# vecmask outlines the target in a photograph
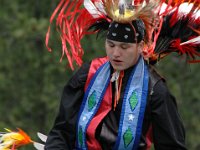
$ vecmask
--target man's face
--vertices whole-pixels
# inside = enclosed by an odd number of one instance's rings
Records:
[[[137,61],[141,53],[143,47],[143,43],[137,43],[139,44],[133,43],[129,43],[119,42],[107,39],[105,45],[107,55],[109,60],[111,64],[115,70],[124,70],[129,68],[136,64]]]

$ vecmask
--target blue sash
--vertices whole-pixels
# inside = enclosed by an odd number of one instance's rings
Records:
[[[148,83],[149,79],[148,70],[146,65],[142,57],[141,57],[136,65],[133,69],[129,78],[128,83],[126,86],[123,101],[120,119],[120,121],[117,140],[113,148],[115,150],[120,149],[118,150],[129,149],[137,150],[141,135],[143,119],[145,110],[148,91]],[[110,82],[110,65],[108,61],[99,68],[90,82],[85,94],[83,100],[79,114],[77,125],[76,139],[76,145],[77,149],[87,150],[86,138],[86,134],[87,128],[92,119],[98,110],[107,88]]]

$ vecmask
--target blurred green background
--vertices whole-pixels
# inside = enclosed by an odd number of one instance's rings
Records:
[[[50,54],[45,46],[45,36],[49,23],[49,19],[59,0],[0,0],[0,85],[0,131],[4,131],[5,127],[15,131],[16,127],[21,128],[29,134],[34,140],[39,141],[39,140],[36,136],[37,131],[47,134],[51,128],[57,112],[62,91],[65,84],[73,73],[70,69],[65,58],[61,63],[59,62],[61,55],[61,44],[58,33],[56,31],[55,25],[52,26],[50,44],[53,50]],[[167,80],[172,93],[176,96],[179,109],[182,118],[186,129],[186,135],[187,145],[189,150],[200,150],[200,95],[200,64],[187,64],[183,58],[173,55],[164,59],[156,66],[161,73]],[[101,55],[101,56],[105,55],[104,50],[104,45],[103,40],[96,40],[94,36],[87,36],[82,41],[83,46],[87,55],[84,55],[84,61],[88,61],[97,56]],[[20,149],[30,150],[34,149],[31,144]]]

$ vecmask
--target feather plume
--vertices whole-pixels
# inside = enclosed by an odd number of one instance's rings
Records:
[[[199,13],[200,5],[199,0],[76,0],[72,1],[68,0],[61,0],[50,19],[50,24],[52,23],[56,15],[57,15],[56,25],[59,32],[62,43],[62,55],[60,61],[66,56],[72,71],[74,68],[74,62],[80,67],[82,63],[82,57],[84,53],[80,43],[81,39],[87,34],[92,34],[98,32],[97,36],[107,30],[111,21],[116,21],[120,23],[131,23],[133,20],[140,19],[144,22],[146,30],[146,34],[144,38],[146,45],[144,58],[150,58],[154,63],[158,59],[166,56],[172,52],[176,52],[181,55],[184,54],[188,55],[189,61],[191,59],[196,62],[195,58],[199,55],[199,38],[196,38],[200,35],[200,31],[199,22],[200,24]],[[48,44],[50,33],[50,25],[46,37],[46,45],[49,51],[52,51]],[[182,7],[185,3],[192,8],[185,12],[181,12]],[[190,45],[191,49],[188,49]]]
[[[35,142],[34,141],[33,146],[38,150],[44,150],[45,145],[41,143]],[[39,132],[37,132],[37,134],[41,141],[45,143],[47,140],[47,136]]]
[[[98,39],[99,35],[105,36],[103,35],[107,34],[107,31],[109,27],[110,22],[108,22],[110,21],[105,19],[101,19],[99,20],[98,20],[93,24],[90,26],[88,30],[92,30],[93,32],[97,32],[97,37]]]
[[[46,142],[47,138],[47,136],[39,132],[37,134],[40,139],[44,142]]]
[[[140,16],[145,14],[146,15],[150,16],[150,18],[152,18],[156,15],[155,14],[152,13],[158,5],[159,4],[158,1],[154,0],[150,0],[148,3],[144,2],[141,1],[137,2],[137,6],[133,5],[135,6],[131,5],[127,6],[128,4],[126,1],[122,0],[119,1],[119,3],[115,2],[117,1],[113,2],[112,0],[107,0],[105,3],[105,9],[108,15],[111,19],[120,23],[129,23],[133,20],[135,20],[139,18]],[[152,16],[151,16],[152,14],[154,15]],[[124,13],[121,13],[122,12]]]
[[[199,34],[200,30],[199,23],[200,23],[199,18],[196,18],[194,14],[196,10],[192,8],[196,6],[194,4],[193,6],[189,12],[185,13],[184,13],[178,8],[170,12],[165,16],[163,21],[161,30],[159,34],[159,36],[156,42],[156,46],[154,50],[154,53],[150,59],[154,64],[156,60],[157,60],[166,56],[172,52],[176,52],[180,55],[186,54],[187,56],[188,62],[199,62],[195,59],[200,56],[200,49]],[[174,5],[179,5],[178,1],[174,1]]]
[[[29,136],[22,130],[18,128],[18,131],[12,131],[8,129],[5,129],[7,132],[1,134],[0,139],[0,150],[7,150],[11,149],[14,150],[19,147],[27,144],[33,143],[33,142]]]
[[[37,142],[34,142],[33,144],[36,149],[39,150],[44,150],[45,148],[44,149],[45,145]]]
[[[200,36],[197,37],[182,43],[179,45],[193,44],[191,43],[196,44],[200,44]]]
[[[105,10],[104,7],[104,3],[100,0],[99,1],[95,1],[94,3],[99,12],[105,16],[107,15]]]
[[[58,14],[57,18],[56,23],[58,30],[60,33],[60,38],[62,42],[62,50],[63,48],[62,55],[60,61],[62,61],[63,57],[66,56],[68,60],[70,68],[73,70],[74,68],[74,62],[79,66],[81,66],[82,62],[82,57],[84,52],[81,46],[80,42],[84,35],[88,34],[92,34],[91,33],[87,31],[87,30],[91,24],[95,22],[96,20],[86,9],[82,7],[83,1],[84,0],[74,0],[73,2],[69,1],[65,1],[65,2],[61,1],[58,6],[53,13],[50,20],[50,25],[54,19],[57,13]],[[49,28],[46,37],[46,44],[48,44],[48,42],[50,34],[50,26]],[[48,49],[50,50],[49,46],[47,45]],[[90,2],[88,1],[89,4],[91,4]]]
[[[97,17],[101,16],[101,14],[98,9],[92,2],[91,0],[84,0],[84,6],[87,10],[94,18],[99,18]]]

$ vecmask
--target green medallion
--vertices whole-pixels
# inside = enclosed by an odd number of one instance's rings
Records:
[[[88,100],[88,111],[91,111],[94,107],[96,104],[96,91],[93,91],[93,92],[90,96]]]
[[[124,147],[127,148],[129,144],[130,144],[133,139],[133,135],[131,131],[131,129],[129,126],[128,128],[125,132],[123,136],[124,143]]]
[[[131,96],[129,100],[131,108],[132,112],[136,106],[138,101],[136,92],[134,91]]]
[[[81,125],[79,128],[78,138],[81,148],[83,144],[83,133]]]

